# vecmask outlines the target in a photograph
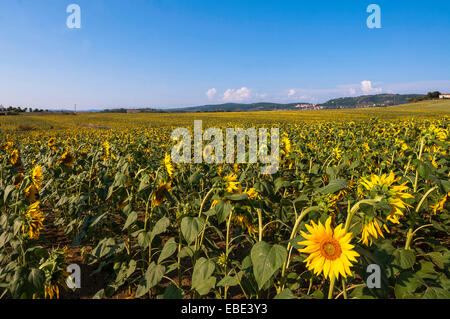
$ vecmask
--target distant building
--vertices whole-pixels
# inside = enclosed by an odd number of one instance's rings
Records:
[[[141,111],[139,110],[127,110],[126,113],[133,114],[137,113],[141,113]]]
[[[446,93],[448,94],[443,94],[439,95],[439,98],[442,99],[450,99],[450,93]]]

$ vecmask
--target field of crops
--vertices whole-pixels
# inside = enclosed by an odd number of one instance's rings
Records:
[[[359,110],[235,113],[167,114],[129,114],[25,115],[0,117],[0,298],[328,298],[450,298],[449,264],[450,195],[449,146],[450,102],[433,101],[402,106]],[[194,120],[203,119],[203,126],[224,128],[277,127],[280,131],[280,168],[276,174],[260,175],[261,164],[174,164],[170,156],[174,141],[169,137],[176,127],[192,128]],[[81,265],[81,289],[72,290],[66,286],[68,264]]]

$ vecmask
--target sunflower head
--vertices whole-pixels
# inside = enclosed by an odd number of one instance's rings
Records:
[[[32,181],[37,190],[40,190],[42,187],[43,175],[41,166],[37,165],[32,171]]]
[[[152,202],[153,206],[155,207],[160,205],[167,199],[166,192],[170,192],[171,188],[171,182],[165,183],[161,181],[159,185],[155,191],[153,195]]]
[[[358,194],[371,198],[375,198],[379,197],[390,205],[390,211],[386,219],[397,224],[399,223],[399,216],[403,216],[403,209],[411,206],[402,200],[412,198],[414,197],[410,194],[405,192],[408,190],[407,182],[400,185],[393,185],[401,178],[396,178],[395,174],[391,171],[389,175],[384,174],[380,176],[373,174],[367,178],[362,178],[360,182],[360,186],[358,190]]]
[[[330,216],[324,225],[319,221],[318,225],[312,221],[310,225],[306,225],[309,234],[302,231],[301,234],[305,240],[298,243],[298,244],[306,247],[298,251],[309,255],[305,260],[307,268],[313,271],[317,275],[322,274],[327,278],[337,278],[341,275],[346,278],[349,275],[351,275],[350,267],[352,266],[352,262],[357,262],[356,257],[360,255],[353,250],[354,246],[350,244],[352,237],[352,233],[346,232],[340,223],[334,230],[331,225],[332,219]]]
[[[226,192],[231,193],[236,192],[234,191],[239,191],[239,183],[240,182],[236,181],[238,177],[236,174],[233,173],[229,175],[224,177],[224,180],[226,184],[225,188]]]
[[[52,299],[60,297],[60,286],[67,290],[66,281],[69,275],[66,270],[67,268],[67,258],[71,256],[68,255],[67,247],[62,249],[55,249],[51,251],[48,258],[41,264],[39,268],[45,273],[45,283],[44,298],[48,298]]]
[[[14,150],[13,150],[10,156],[10,161],[13,166],[15,166],[19,164],[20,164],[20,155],[18,150],[16,149]]]
[[[34,239],[38,239],[40,235],[40,231],[41,231],[43,227],[43,223],[44,219],[43,212],[39,210],[39,206],[40,202],[38,201],[30,206],[24,218],[25,218],[22,225],[22,232],[28,231],[29,238]]]
[[[168,153],[165,154],[164,163],[166,170],[170,177],[172,177],[174,172],[174,168],[172,164],[171,157]]]
[[[62,164],[68,167],[72,167],[75,161],[74,155],[73,157],[67,150],[61,157],[59,161],[59,164]]]
[[[373,238],[377,239],[380,237],[384,238],[384,235],[379,223],[381,223],[379,221],[373,218],[369,218],[365,217],[363,220],[362,226],[362,230],[360,242],[367,246],[371,246]],[[388,229],[385,224],[382,224],[386,231],[389,232]]]

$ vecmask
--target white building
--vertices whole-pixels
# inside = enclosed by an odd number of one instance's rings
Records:
[[[442,99],[450,99],[450,93],[446,93],[448,94],[443,94],[439,95],[439,98]]]

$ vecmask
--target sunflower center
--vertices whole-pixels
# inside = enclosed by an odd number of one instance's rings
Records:
[[[331,239],[327,239],[322,242],[320,246],[320,250],[323,256],[328,259],[333,260],[337,259],[341,254],[342,252],[341,248],[337,240]]]

